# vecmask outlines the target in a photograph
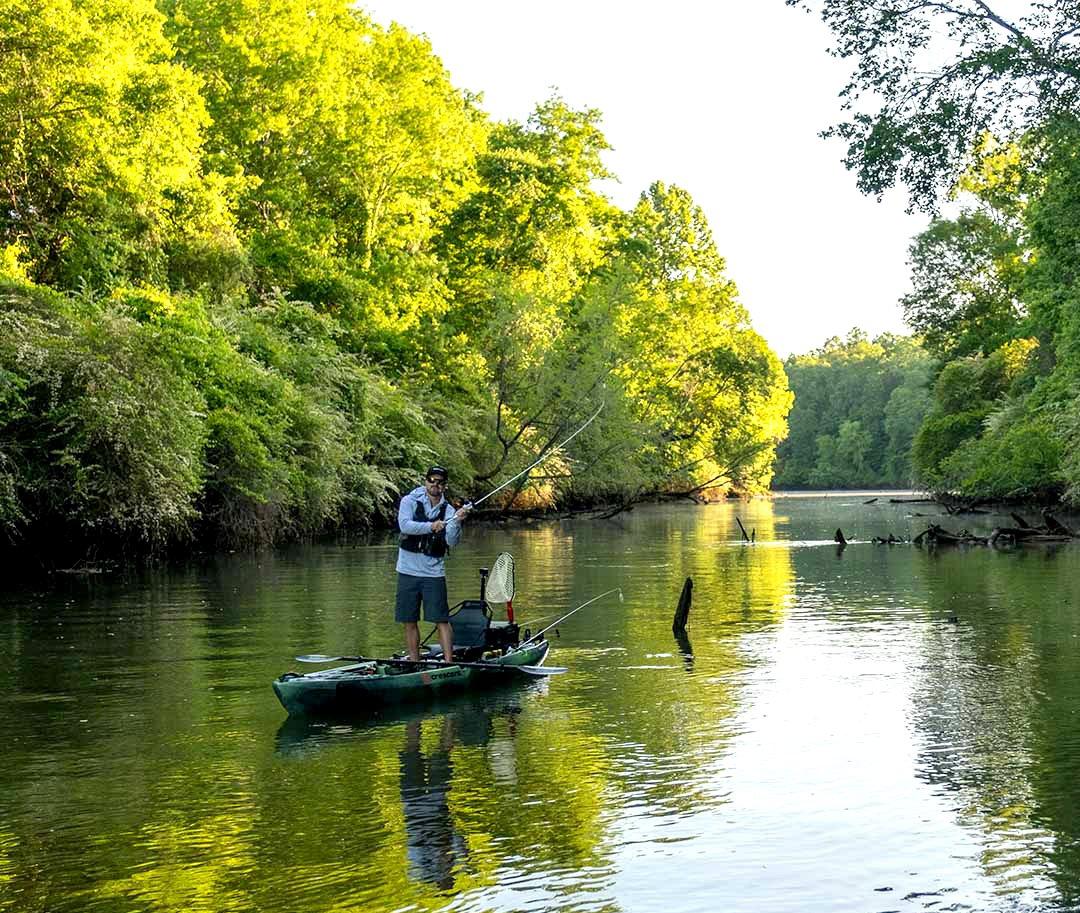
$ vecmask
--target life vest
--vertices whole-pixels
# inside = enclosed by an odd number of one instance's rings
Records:
[[[443,558],[449,550],[444,530],[439,532],[420,535],[401,534],[399,544],[401,549],[415,553],[421,553],[434,558]],[[444,520],[448,504],[445,498],[438,509],[434,518],[429,517],[421,500],[416,502],[413,519],[417,522],[432,522],[436,520]]]

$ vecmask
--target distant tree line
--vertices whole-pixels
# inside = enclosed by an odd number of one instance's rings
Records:
[[[561,441],[603,402],[601,417],[549,462],[529,489],[506,492],[520,503],[567,506],[660,493],[767,489],[791,400],[781,363],[752,328],[700,209],[685,190],[656,182],[625,212],[594,189],[606,173],[599,111],[574,109],[553,96],[521,121],[494,122],[473,96],[456,88],[426,40],[397,26],[382,27],[342,0],[0,0],[0,532],[9,543],[39,552],[100,546],[145,551],[198,542],[231,546],[272,542],[372,523],[433,459],[449,465],[458,492],[478,491],[512,475]]]
[[[913,338],[888,334],[869,340],[864,332],[855,329],[844,339],[833,337],[820,348],[808,354],[788,357],[784,366],[796,401],[789,416],[790,434],[778,449],[774,486],[779,489],[881,487],[901,488],[912,485],[911,449],[929,405],[928,379],[932,365],[926,352]]]
[[[834,54],[853,63],[852,78],[842,94],[844,120],[826,132],[848,142],[846,162],[864,191],[878,195],[898,183],[905,185],[914,205],[936,216],[912,246],[913,292],[903,300],[907,320],[934,359],[929,413],[915,437],[912,456],[915,480],[934,490],[973,497],[1080,501],[1080,44],[1080,7],[1066,0],[1030,4],[1021,18],[985,0],[909,4],[885,0],[787,0],[818,11],[835,36]],[[942,218],[938,205],[947,198],[955,202],[949,216]]]

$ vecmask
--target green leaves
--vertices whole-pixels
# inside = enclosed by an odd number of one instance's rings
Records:
[[[456,88],[427,40],[397,26],[381,27],[341,0],[42,0],[0,0],[0,192],[0,266],[9,294],[0,359],[0,520],[9,536],[59,534],[74,545],[104,540],[154,551],[193,537],[231,546],[267,543],[372,523],[421,467],[437,457],[465,485],[511,475],[554,447],[604,401],[603,417],[548,463],[534,490],[513,492],[538,504],[580,504],[654,494],[765,488],[790,401],[781,365],[752,328],[701,212],[686,191],[656,183],[632,212],[620,212],[595,187],[608,174],[599,112],[547,98],[523,121],[491,123],[472,96]]]
[[[913,439],[929,407],[928,379],[930,359],[914,339],[884,334],[871,342],[861,331],[853,330],[844,341],[835,337],[811,354],[790,357],[784,365],[796,400],[790,418],[791,434],[778,450],[777,488],[819,487],[908,486],[912,480],[909,455]]]
[[[846,119],[825,133],[848,142],[845,164],[855,172],[861,190],[879,195],[898,182],[907,186],[914,206],[931,211],[962,174],[981,137],[987,133],[1010,141],[1059,117],[1080,115],[1080,56],[1070,37],[1080,23],[1074,3],[1031,4],[1022,17],[1013,18],[981,0],[955,0],[949,3],[909,3],[872,0],[787,0],[788,4],[816,10],[834,35],[833,55],[852,61],[852,74],[841,95]]]
[[[7,46],[0,55],[0,187],[7,202],[0,214],[0,243],[18,245],[29,277],[69,289],[86,283],[99,289],[129,277],[161,282],[166,272],[168,241],[185,233],[171,221],[175,196],[203,190],[205,207],[214,208],[210,187],[203,188],[202,132],[208,122],[197,77],[172,60],[172,47],[163,35],[163,18],[149,0],[102,0],[87,4],[62,0],[0,1],[0,32]],[[227,233],[228,218],[218,224]]]

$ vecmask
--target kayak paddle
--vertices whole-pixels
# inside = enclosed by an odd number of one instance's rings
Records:
[[[375,659],[356,656],[331,656],[319,654],[295,656],[296,661],[308,663],[322,663],[342,661],[355,662],[376,662],[390,665],[423,666],[438,668],[460,667],[465,668],[474,668],[490,671],[515,671],[539,677],[561,674],[569,670],[565,667],[556,667],[470,662],[449,662],[437,660]]]

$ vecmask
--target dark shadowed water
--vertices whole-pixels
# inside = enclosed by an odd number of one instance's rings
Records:
[[[575,521],[510,530],[473,528],[451,559],[451,601],[475,595],[478,568],[506,548],[517,558],[518,616],[536,625],[615,585],[626,593],[591,605],[562,626],[549,662],[570,667],[567,675],[357,722],[315,723],[287,719],[269,686],[298,653],[390,652],[401,634],[392,620],[394,547],[309,547],[271,556],[231,556],[190,570],[75,580],[0,594],[0,909],[3,913],[389,911],[710,911],[1080,910],[1080,545],[1000,551],[982,548],[934,552],[858,541],[839,551],[830,541],[838,525],[849,538],[921,532],[933,507],[835,495],[732,505],[642,508],[609,522]],[[687,642],[675,641],[670,624],[685,577],[696,584]],[[1004,518],[974,515],[941,522],[985,531]],[[743,544],[736,515],[756,539]]]

